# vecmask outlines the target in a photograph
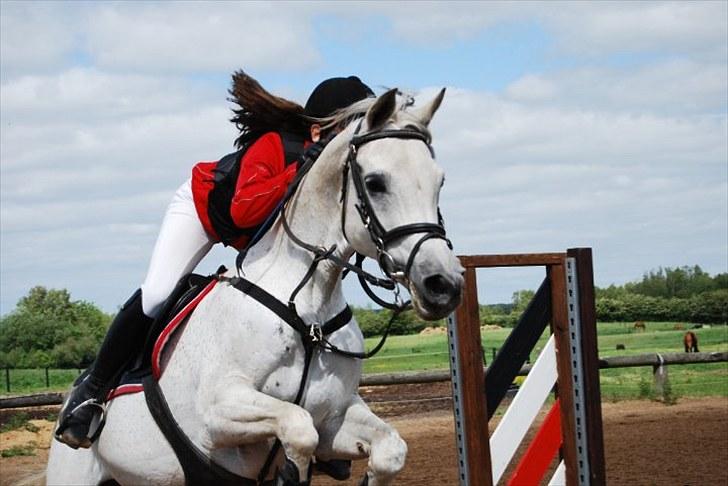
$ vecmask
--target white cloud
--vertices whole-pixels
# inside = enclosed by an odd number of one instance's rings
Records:
[[[590,55],[606,52],[625,51],[639,52],[643,51],[654,52],[670,51],[704,56],[708,58],[724,60],[727,52],[728,26],[726,22],[728,8],[726,2],[695,2],[573,2],[559,5],[546,4],[541,13],[555,33],[559,47],[563,50]]]
[[[68,56],[72,54],[77,41],[77,35],[80,19],[72,14],[67,5],[59,2],[42,2],[2,1],[0,18],[0,64],[4,76],[25,72],[50,72],[64,65]]]
[[[123,119],[128,117],[160,112],[178,112],[188,109],[190,100],[214,99],[218,102],[224,100],[224,93],[212,93],[191,82],[169,76],[154,76],[134,74],[111,74],[95,68],[73,68],[48,75],[27,75],[7,80],[2,84],[4,121],[11,124],[26,122],[37,123],[46,119],[87,122],[91,119]]]
[[[506,90],[507,96],[516,101],[553,104],[558,106],[638,113],[650,112],[676,114],[683,113],[722,112],[728,104],[728,91],[726,87],[726,65],[718,63],[705,63],[684,59],[680,59],[627,68],[585,67],[565,70],[544,74],[529,74],[511,83]]]
[[[296,71],[316,64],[319,60],[309,23],[298,15],[299,10],[295,8],[280,8],[268,3],[205,2],[180,5],[163,3],[150,5],[128,4],[116,4],[99,9],[88,32],[88,48],[100,67],[115,70],[130,69],[155,72],[232,70],[242,66],[258,69]]]
[[[3,2],[2,29],[2,67],[4,76],[49,72],[70,62],[82,65],[90,62],[105,70],[119,72],[133,71],[137,73],[230,72],[244,65],[248,69],[293,72],[314,66],[321,62],[307,13],[313,8],[293,3],[285,6],[262,2],[238,2],[83,3]]]

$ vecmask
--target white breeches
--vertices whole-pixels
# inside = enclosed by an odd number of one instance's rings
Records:
[[[150,317],[155,317],[165,300],[169,297],[180,278],[193,270],[214,244],[204,229],[200,221],[194,204],[191,187],[191,181],[187,180],[176,192],[167,209],[150,261],[148,272],[142,287],[142,305],[144,313]]]

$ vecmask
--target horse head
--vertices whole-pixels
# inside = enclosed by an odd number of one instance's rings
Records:
[[[440,319],[452,312],[460,302],[464,270],[454,253],[446,236],[438,205],[440,190],[444,182],[444,171],[436,164],[430,144],[431,135],[428,127],[444,96],[444,88],[436,97],[418,109],[412,108],[409,99],[398,103],[397,90],[390,90],[371,104],[364,117],[354,123],[355,128],[346,131],[351,138],[347,166],[350,176],[344,183],[343,193],[350,196],[344,198],[343,230],[354,250],[378,261],[382,270],[393,279],[406,286],[411,294],[413,306],[418,315],[427,320]]]

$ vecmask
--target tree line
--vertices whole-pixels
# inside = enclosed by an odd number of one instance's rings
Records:
[[[38,285],[18,301],[15,310],[0,319],[0,367],[33,368],[37,367],[82,368],[91,363],[113,317],[87,301],[73,301],[67,290],[47,289]],[[698,266],[674,268],[661,268],[644,274],[642,280],[622,285],[596,289],[596,308],[598,321],[636,321],[640,320],[679,321],[697,323],[724,324],[728,323],[728,272],[711,277]],[[534,295],[533,290],[521,290],[514,293],[510,303],[480,306],[480,322],[485,325],[514,326]],[[354,308],[353,312],[365,337],[381,336],[390,321],[391,312],[368,308]],[[411,310],[400,314],[392,323],[389,330],[391,335],[416,334],[434,323],[423,323]],[[434,324],[442,326],[444,322]]]

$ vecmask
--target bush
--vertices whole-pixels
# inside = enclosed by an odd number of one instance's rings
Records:
[[[392,315],[391,311],[354,308],[353,311],[355,317],[364,336],[365,337],[381,336],[384,332]],[[414,312],[410,310],[399,315],[392,323],[390,330],[390,335],[399,335],[416,334],[420,332],[428,326],[433,324],[424,322],[418,319]]]
[[[13,312],[0,319],[0,365],[7,367],[80,367],[91,362],[111,320],[111,316],[104,313],[92,304],[81,301],[71,301],[68,291],[33,287],[25,297],[21,298]]]
[[[728,324],[728,289],[722,289],[697,295],[689,299],[688,306],[689,310],[690,320],[694,322]]]

